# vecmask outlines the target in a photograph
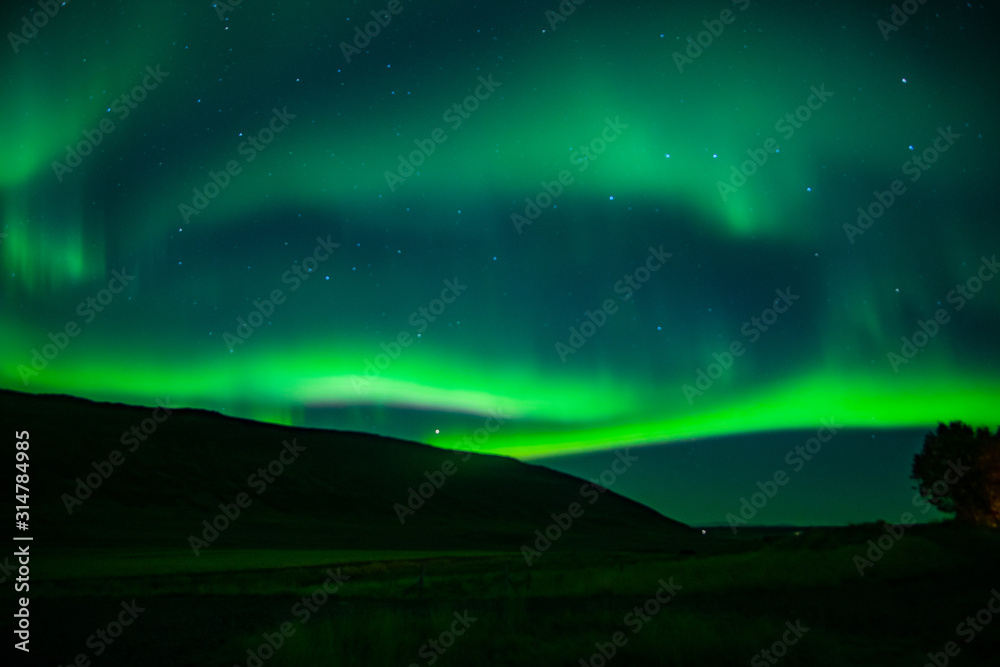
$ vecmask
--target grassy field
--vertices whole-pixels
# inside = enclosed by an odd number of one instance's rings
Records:
[[[87,577],[51,578],[38,584],[39,617],[69,618],[58,643],[44,650],[58,664],[67,664],[93,630],[102,607],[112,610],[123,600],[135,598],[146,610],[103,657],[108,664],[331,665],[558,665],[602,664],[601,645],[611,665],[733,665],[750,663],[798,623],[801,634],[779,659],[782,665],[923,665],[929,652],[940,652],[949,640],[961,646],[955,665],[988,665],[1000,650],[1000,615],[967,643],[955,626],[984,607],[1000,581],[1000,536],[946,524],[911,528],[861,576],[853,559],[886,532],[875,524],[845,528],[805,530],[801,535],[737,540],[713,555],[664,555],[653,552],[563,551],[554,548],[529,568],[521,555],[508,553],[219,553],[210,568],[169,570],[170,553],[141,560],[159,573],[112,576],[122,556],[110,553],[105,575],[91,569]],[[333,594],[319,593],[332,573],[342,577]],[[285,561],[283,567],[256,568],[277,558]],[[85,623],[78,617],[84,607],[89,610]],[[669,597],[663,583],[676,587]]]

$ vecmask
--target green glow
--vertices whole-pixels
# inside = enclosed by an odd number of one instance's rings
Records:
[[[900,52],[917,27],[886,44],[869,19],[845,15],[802,31],[801,17],[753,5],[682,74],[671,59],[708,16],[704,7],[645,6],[640,17],[612,5],[585,4],[559,30],[549,30],[543,13],[457,40],[432,41],[439,12],[473,12],[461,3],[433,3],[398,17],[399,38],[383,35],[356,62],[345,63],[337,45],[364,12],[343,3],[293,3],[280,10],[244,4],[223,23],[210,6],[184,12],[156,2],[102,11],[70,4],[9,63],[0,91],[0,141],[8,149],[0,173],[0,343],[4,350],[0,387],[151,405],[158,399],[266,421],[372,431],[450,447],[499,409],[510,417],[482,449],[525,458],[733,433],[816,427],[824,417],[858,428],[929,427],[939,420],[997,423],[1000,388],[996,342],[1000,281],[989,282],[960,311],[946,296],[998,250],[993,199],[995,85],[975,67],[941,68],[940,48]],[[842,228],[947,126],[962,136],[865,234],[850,242]],[[109,103],[141,82],[144,67],[160,65],[169,74],[73,172],[58,180],[51,165],[109,115]],[[759,315],[785,287],[802,299],[690,405],[682,390]],[[366,382],[366,366],[402,333],[417,337],[411,318],[455,278],[469,287],[414,343]],[[894,372],[885,358],[941,307],[952,317],[910,363]],[[619,309],[565,364],[553,347],[611,297]],[[277,288],[288,297],[250,338],[230,352],[222,338]],[[566,169],[574,181],[519,235],[510,218]],[[660,245],[673,255],[627,303],[614,285]],[[771,136],[781,147],[725,200],[717,184]],[[184,221],[178,209],[233,159],[241,169],[203,211]],[[437,128],[448,136],[394,192],[384,177]],[[295,292],[281,277],[311,253],[318,236],[342,244]],[[83,323],[77,306],[107,288],[113,269],[136,276],[91,323]],[[81,334],[25,384],[20,371],[71,321]],[[295,118],[247,163],[237,148],[285,107]],[[805,103],[814,85],[834,94],[787,139],[774,124]],[[442,115],[474,91],[481,75],[501,83],[456,129]],[[608,120],[626,127],[585,169],[570,156],[605,131]],[[423,47],[442,56],[432,66],[413,55]],[[288,43],[280,56],[260,47],[278,37]],[[959,22],[972,27],[979,9],[968,7]]]

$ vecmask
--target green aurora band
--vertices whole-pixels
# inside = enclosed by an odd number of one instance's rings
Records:
[[[507,418],[477,449],[526,458],[728,434],[817,427],[825,417],[849,427],[897,429],[959,419],[975,425],[998,423],[1000,280],[982,281],[1000,247],[994,190],[996,74],[983,74],[976,42],[987,43],[985,9],[939,2],[884,39],[870,11],[736,3],[680,9],[649,3],[587,3],[552,28],[544,2],[527,11],[414,1],[347,63],[341,47],[380,5],[291,3],[275,9],[244,4],[220,18],[209,4],[96,8],[67,2],[32,39],[3,55],[0,187],[1,387],[152,405],[156,399],[278,423],[372,431],[458,449],[471,448],[466,437],[499,409]],[[679,72],[674,55],[728,5],[736,18]],[[52,167],[104,119],[115,124],[80,166],[58,175]],[[906,188],[862,234],[844,230],[897,178]],[[530,225],[511,220],[563,172],[573,178]],[[275,289],[285,297],[243,343],[225,343]],[[558,349],[610,298],[615,306],[580,348],[561,356]],[[231,160],[241,166],[202,211],[182,212]],[[660,246],[671,256],[636,290],[615,289]],[[685,390],[737,341],[743,349],[699,396]],[[745,325],[780,302],[775,290],[789,290],[799,298],[754,338]],[[247,162],[247,139],[267,127],[275,110],[287,109],[287,124]],[[438,129],[442,137],[412,176],[386,178]],[[115,270],[134,277],[100,312],[79,306],[108,286]],[[113,103],[143,81],[148,66],[166,73],[133,108]],[[31,360],[73,321],[80,331],[40,369]],[[468,286],[432,320],[422,314],[447,287],[447,280]],[[922,324],[935,331],[911,360],[891,362]],[[735,166],[763,154],[744,184],[720,195]],[[340,245],[302,280],[304,262],[327,237]],[[3,10],[4,30],[18,31],[27,7]],[[482,95],[464,117],[447,111],[477,91]],[[937,145],[935,162],[915,172],[912,160]],[[402,333],[411,343],[389,356]],[[949,129],[960,138],[934,144]]]

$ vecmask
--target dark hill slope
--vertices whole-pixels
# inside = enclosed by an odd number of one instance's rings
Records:
[[[585,511],[555,543],[557,549],[651,549],[677,551],[698,544],[699,533],[644,506],[608,491],[592,504],[580,492],[584,480],[505,457],[473,454],[465,461],[465,454],[405,441],[359,433],[291,428],[231,418],[200,410],[174,410],[138,447],[127,433],[154,415],[154,409],[89,401],[65,396],[46,396],[0,390],[0,423],[13,460],[14,431],[29,430],[31,534],[55,547],[187,548],[189,536],[204,531],[203,521],[219,514],[219,503],[233,504],[240,493],[247,493],[251,503],[211,545],[216,548],[468,550],[512,550],[535,541],[535,531],[552,524],[552,512],[565,513],[572,502],[579,502]],[[411,491],[452,462],[455,472],[401,525],[393,506],[406,503]],[[75,493],[77,478],[97,480],[94,463],[111,474],[69,515],[64,498]],[[287,452],[285,441],[305,448],[294,460],[286,453],[282,471],[268,482],[255,473]]]

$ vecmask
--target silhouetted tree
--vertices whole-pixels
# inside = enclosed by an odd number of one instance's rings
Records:
[[[1000,527],[1000,429],[993,435],[986,426],[976,430],[957,420],[949,425],[939,424],[936,433],[927,433],[922,452],[914,456],[911,479],[917,480],[919,493],[942,512],[955,514],[957,520],[995,528]]]

